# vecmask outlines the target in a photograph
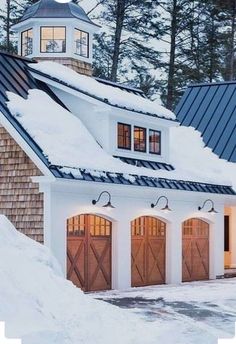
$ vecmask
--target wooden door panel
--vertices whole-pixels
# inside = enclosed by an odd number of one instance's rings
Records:
[[[131,261],[132,270],[131,272],[132,276],[131,281],[132,286],[140,286],[145,285],[145,238],[143,237],[133,237],[132,240],[131,254],[131,258],[132,262]]]
[[[80,238],[71,238],[68,240],[67,259],[67,278],[71,280],[77,287],[84,289],[85,287],[85,240]]]
[[[67,277],[77,286],[86,291],[94,291],[111,289],[111,222],[103,218],[93,215],[82,215],[69,219],[67,222]]]
[[[166,243],[165,223],[155,218],[149,217],[141,217],[133,221],[131,225],[132,239],[131,253],[132,279],[132,286],[140,286],[160,284],[165,283],[165,265]]]
[[[191,219],[184,222],[183,227],[183,239],[182,243],[183,259],[182,268],[183,266],[182,274],[182,278],[184,282],[189,281],[204,280],[209,279],[209,225],[205,222],[201,220],[197,219]]]
[[[165,283],[165,240],[163,239],[150,239],[148,244],[147,255],[147,280],[148,284],[161,284]]]
[[[96,290],[105,290],[111,288],[111,242],[110,238],[102,238],[94,237],[96,238],[91,238],[88,258],[89,264],[88,270],[89,274],[88,278],[89,290],[93,291]]]

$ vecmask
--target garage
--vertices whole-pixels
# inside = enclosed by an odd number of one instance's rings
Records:
[[[183,223],[183,241],[182,250],[183,254],[182,269],[182,278],[183,282],[190,281],[206,280],[209,279],[209,224],[204,221],[200,219],[193,218],[188,220]]]
[[[136,219],[131,223],[132,244],[131,249],[131,265],[132,275],[131,282],[133,287],[137,287],[150,285],[163,284],[165,283],[165,274],[166,230],[166,224],[158,219],[148,216],[144,216]]]
[[[111,247],[112,223],[106,219],[95,215],[86,214],[73,217],[67,220],[67,278],[84,291],[94,291],[111,289]]]

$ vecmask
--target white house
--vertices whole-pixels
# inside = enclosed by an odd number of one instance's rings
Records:
[[[219,160],[208,150],[203,148],[201,140],[193,130],[180,127],[173,113],[148,99],[138,90],[81,74],[89,74],[81,66],[82,61],[91,69],[93,25],[80,6],[69,3],[60,5],[52,0],[41,0],[28,9],[15,29],[19,34],[19,53],[40,61],[36,62],[27,58],[0,53],[0,141],[1,167],[0,212],[7,216],[17,228],[48,246],[57,258],[66,276],[86,291],[127,288],[131,286],[140,286],[218,278],[224,276],[224,209],[236,204],[235,192],[230,181],[226,180],[214,163]],[[77,30],[88,33],[88,55],[75,54],[76,49],[85,43],[83,35],[78,38]],[[70,32],[69,38],[61,37],[61,26],[64,33]],[[54,63],[58,55],[60,64]],[[27,38],[23,35],[30,30]],[[73,71],[75,65],[80,67]],[[45,54],[40,47],[46,50]]]

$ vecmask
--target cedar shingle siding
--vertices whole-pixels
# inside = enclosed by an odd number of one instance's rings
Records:
[[[15,226],[19,231],[36,240],[36,241],[43,242],[43,194],[40,194],[38,184],[32,182],[30,178],[32,176],[38,176],[43,175],[39,170],[19,146],[2,126],[0,124],[0,214],[4,214]]]

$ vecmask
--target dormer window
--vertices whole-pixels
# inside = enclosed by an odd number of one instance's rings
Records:
[[[146,152],[146,129],[141,127],[134,126],[134,150],[137,151],[142,152]]]
[[[55,27],[49,26],[51,27],[41,27],[41,53],[65,53],[66,51],[66,28],[64,27]]]
[[[21,55],[23,56],[27,56],[32,54],[33,52],[33,32],[32,28],[21,33]]]
[[[154,154],[160,155],[161,151],[161,133],[160,131],[152,130],[150,128],[149,133],[149,153]]]
[[[78,29],[75,29],[75,54],[88,58],[89,56],[89,34],[86,32],[82,31]]]
[[[131,150],[131,125],[128,124],[118,123],[118,130],[117,134],[118,142],[118,148],[123,149]]]

